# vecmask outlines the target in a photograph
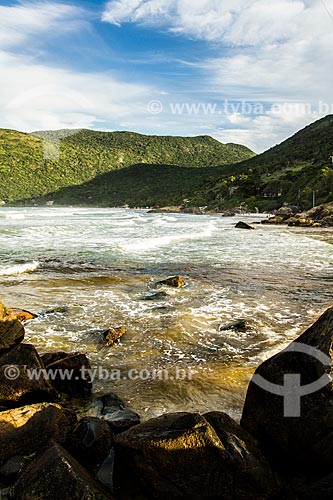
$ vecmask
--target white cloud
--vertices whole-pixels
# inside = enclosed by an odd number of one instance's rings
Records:
[[[38,35],[61,31],[78,28],[82,22],[83,10],[70,5],[47,2],[24,2],[14,6],[0,6],[0,48],[11,48],[29,40]]]
[[[219,124],[215,117],[204,117],[212,126],[212,134],[219,127],[226,130],[218,132],[214,136],[233,138],[248,144],[260,151],[274,142],[279,142],[295,131],[325,113],[315,113],[319,100],[324,101],[332,109],[332,95],[333,67],[331,63],[331,55],[333,51],[333,22],[328,11],[333,12],[333,0],[325,0],[326,10],[322,2],[317,0],[248,0],[113,0],[108,3],[103,19],[118,25],[124,22],[131,22],[162,29],[191,38],[212,42],[215,54],[220,46],[220,57],[198,62],[196,66],[203,74],[200,86],[201,91],[209,96],[214,92],[219,99],[235,99],[269,103],[276,102],[303,102],[312,106],[312,111],[296,114],[292,111],[278,115],[266,112],[260,116],[252,116],[250,122],[248,117],[241,123],[240,117],[236,118],[239,128],[235,130],[236,123],[231,124],[228,117]]]

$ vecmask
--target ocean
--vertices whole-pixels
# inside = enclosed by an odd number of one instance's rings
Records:
[[[256,226],[256,231],[244,231],[234,227],[239,218],[149,213],[143,210],[39,207],[33,208],[1,208],[0,213],[0,257],[1,300],[9,307],[27,309],[40,315],[26,324],[26,341],[34,343],[41,353],[60,350],[87,352],[95,371],[94,390],[96,395],[114,392],[145,419],[170,411],[199,411],[222,410],[239,420],[248,382],[257,365],[284,347],[301,333],[332,303],[333,281],[333,246],[314,231],[294,231],[282,226]],[[108,328],[122,326],[128,330],[119,343],[111,347],[104,347],[102,332]],[[157,281],[179,274],[187,284],[178,289],[157,286]],[[242,318],[246,320],[245,331],[219,330],[220,326]],[[263,217],[254,215],[244,220],[251,222]]]

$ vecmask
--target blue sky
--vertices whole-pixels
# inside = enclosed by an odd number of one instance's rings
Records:
[[[64,128],[91,128],[101,130],[131,130],[147,134],[210,135],[224,142],[240,142],[259,152],[280,142],[300,128],[333,110],[331,93],[333,41],[333,0],[188,0],[4,1],[0,1],[0,67],[1,71],[0,126],[25,131]]]

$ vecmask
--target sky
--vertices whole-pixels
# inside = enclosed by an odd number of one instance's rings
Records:
[[[38,130],[68,128],[89,128],[97,130],[126,130],[155,135],[210,135],[224,143],[232,142],[245,144],[256,152],[261,152],[279,143],[303,127],[321,117],[333,113],[332,85],[333,79],[333,0],[120,0],[0,1],[0,127],[29,132]]]

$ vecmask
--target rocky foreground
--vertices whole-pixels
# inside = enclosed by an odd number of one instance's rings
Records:
[[[0,498],[14,500],[195,499],[249,500],[324,500],[333,498],[333,387],[329,377],[333,352],[333,308],[328,309],[317,322],[287,348],[259,366],[249,386],[240,426],[223,412],[166,414],[142,423],[138,415],[128,410],[115,394],[102,396],[99,417],[78,417],[71,403],[73,397],[82,402],[92,397],[92,384],[84,369],[90,369],[89,361],[83,353],[51,353],[40,356],[33,345],[24,343],[24,327],[15,314],[0,303]],[[50,370],[72,368],[74,375],[71,380],[49,379]],[[43,376],[36,380],[30,378],[33,369],[42,371]],[[264,389],[258,381],[258,375],[266,384]]]

